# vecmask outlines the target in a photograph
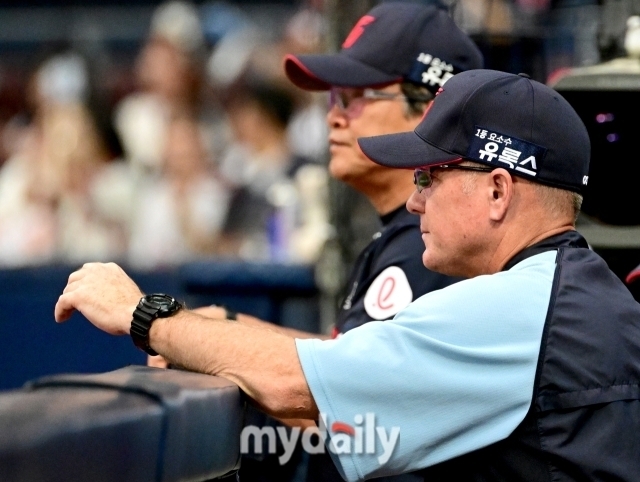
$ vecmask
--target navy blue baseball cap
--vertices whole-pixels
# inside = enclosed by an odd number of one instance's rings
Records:
[[[502,167],[514,174],[539,183],[580,193],[587,184],[590,155],[590,142],[586,127],[569,103],[556,91],[522,74],[518,75],[490,70],[471,70],[455,75],[439,92],[420,123],[413,132],[385,135],[358,139],[360,147],[369,158],[382,165],[399,168],[413,168],[435,166],[465,159],[497,168]]]
[[[434,93],[453,75],[464,70],[481,68],[483,64],[482,55],[471,39],[457,27],[446,11],[433,5],[426,6],[413,3],[389,2],[376,6],[358,21],[344,42],[339,53],[324,55],[286,55],[284,65],[286,74],[293,83],[304,90],[327,90],[334,86],[341,87],[379,87],[405,81],[425,86]]]

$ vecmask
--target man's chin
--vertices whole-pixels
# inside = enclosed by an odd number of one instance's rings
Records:
[[[329,172],[332,177],[337,180],[350,184],[350,179],[354,176],[350,171],[346,162],[342,160],[331,158],[329,165]]]
[[[369,168],[350,156],[346,156],[342,157],[332,156],[328,168],[331,177],[348,185],[357,191],[361,192],[365,192],[371,184],[374,174]]]
[[[422,261],[424,266],[428,269],[433,271],[433,265],[432,261],[427,252],[427,250],[425,250],[422,255]]]
[[[451,263],[447,263],[437,259],[426,249],[424,250],[422,257],[422,261],[424,266],[431,271],[450,276],[461,276],[453,271]]]

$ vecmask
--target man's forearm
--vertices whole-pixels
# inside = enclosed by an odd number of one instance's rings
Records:
[[[307,332],[274,324],[249,315],[238,313],[237,316],[237,321],[242,324],[253,327],[269,329],[290,337],[294,338],[309,339],[307,338],[324,339],[330,339],[331,336]],[[225,319],[225,308],[217,306],[208,306],[193,310],[194,312],[206,317],[214,319]]]
[[[317,418],[317,408],[312,397],[300,364],[294,339],[271,330],[260,329],[232,321],[211,319],[187,310],[182,310],[170,317],[156,319],[150,327],[148,340],[149,346],[169,361],[194,371],[222,376],[238,384],[240,388],[268,413],[280,418]],[[88,263],[70,275],[67,283],[54,308],[54,317],[57,323],[66,322],[76,310],[83,314],[94,326],[113,335],[130,335],[133,314],[143,294],[139,288],[121,268],[113,263]]]
[[[224,377],[234,382],[266,412],[280,418],[294,418],[315,419],[318,414],[299,361],[294,339],[274,331],[256,328],[242,323],[205,317],[190,311],[183,311],[173,317],[156,320],[152,326],[149,339],[151,347],[170,361],[191,370]]]

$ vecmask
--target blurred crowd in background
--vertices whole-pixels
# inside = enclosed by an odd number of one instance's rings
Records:
[[[58,47],[36,64],[28,76],[21,110],[2,120],[2,166],[0,170],[0,264],[12,266],[56,261],[119,260],[144,268],[175,264],[206,256],[229,256],[243,259],[312,262],[328,233],[326,187],[326,170],[323,165],[326,140],[324,118],[326,99],[293,88],[285,79],[280,65],[285,52],[313,52],[322,48],[323,20],[319,13],[306,9],[293,14],[276,37],[259,29],[259,19],[246,18],[239,10],[224,4],[208,4],[206,10],[190,3],[178,1],[161,4],[153,11],[148,34],[132,62],[130,75],[120,93],[108,92],[102,56],[91,55],[74,45]],[[222,38],[206,38],[202,13],[226,20]]]
[[[45,42],[0,58],[0,266],[10,267],[57,262],[79,263],[91,260],[115,260],[140,268],[156,268],[208,257],[231,257],[249,260],[315,263],[326,240],[335,235],[335,225],[331,223],[325,118],[328,96],[300,91],[285,79],[281,61],[286,53],[314,53],[332,49],[328,2],[312,1],[271,11],[267,2],[247,10],[230,3],[173,1],[155,5],[144,26],[145,33],[138,43],[118,48],[90,35],[69,36],[68,41]],[[452,13],[460,26],[472,34],[492,34],[494,43],[509,32],[530,35],[540,46],[524,65],[542,82],[557,69],[600,62],[603,38],[597,2],[552,2],[548,0],[488,1],[456,1]],[[503,68],[492,50],[484,45],[488,67]],[[627,13],[609,9],[609,14],[623,16]],[[612,31],[610,37],[617,40],[622,33]],[[617,43],[608,49],[614,56]],[[16,69],[15,57],[23,59]],[[549,24],[557,27],[550,35]]]

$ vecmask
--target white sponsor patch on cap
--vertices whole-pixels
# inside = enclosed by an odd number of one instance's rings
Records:
[[[372,283],[366,293],[364,299],[364,306],[367,314],[376,320],[384,320],[394,315],[410,304],[413,299],[413,293],[405,273],[402,269],[396,266],[391,266],[382,271]]]
[[[532,177],[536,177],[540,169],[539,165],[543,160],[547,149],[520,139],[493,131],[476,125],[475,133],[470,142],[467,157],[471,159],[487,162],[498,166],[517,171]]]

